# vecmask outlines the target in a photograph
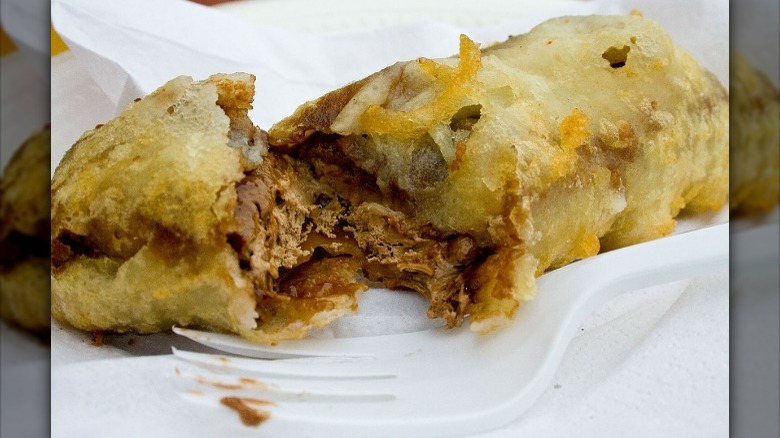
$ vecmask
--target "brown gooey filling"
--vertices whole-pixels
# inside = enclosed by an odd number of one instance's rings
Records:
[[[343,152],[353,138],[316,134],[288,153],[269,153],[259,167],[248,174],[237,187],[238,201],[235,211],[237,227],[228,240],[239,255],[241,266],[254,282],[257,300],[258,322],[267,332],[296,320],[308,321],[314,315],[334,309],[334,298],[341,296],[353,303],[359,293],[367,289],[367,281],[380,282],[390,288],[404,288],[419,292],[430,300],[429,318],[442,317],[450,327],[460,325],[473,298],[478,266],[493,252],[491,248],[480,247],[470,235],[446,234],[414,218],[412,203],[403,191],[392,185],[389,190],[380,190],[375,177],[359,167]]]

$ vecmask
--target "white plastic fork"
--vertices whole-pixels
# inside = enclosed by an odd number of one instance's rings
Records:
[[[192,370],[180,375],[209,389],[229,387],[236,393],[274,402],[269,423],[286,430],[286,426],[312,431],[317,436],[454,436],[495,429],[515,419],[534,403],[551,381],[570,340],[589,314],[599,305],[621,293],[729,269],[729,224],[725,223],[609,252],[565,266],[539,277],[537,298],[523,305],[511,326],[492,335],[482,336],[465,329],[434,329],[412,333],[354,338],[316,339],[283,342],[276,346],[255,345],[236,337],[176,328],[175,332],[213,348],[253,358],[239,358],[174,350],[174,354]],[[182,392],[184,399],[213,404],[222,393],[212,391],[211,398]]]

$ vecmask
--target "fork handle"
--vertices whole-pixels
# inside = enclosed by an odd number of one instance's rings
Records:
[[[620,288],[619,292],[634,290],[716,272],[729,267],[729,223],[719,225],[691,231],[655,240],[606,253],[599,263],[599,268],[606,270],[603,286]]]
[[[608,252],[593,258],[585,259],[540,277],[538,286],[560,291],[558,299],[576,301],[573,306],[561,306],[560,308],[575,309],[581,318],[588,314],[600,304],[622,293],[693,277],[717,272],[729,268],[729,223],[709,227],[674,235]]]

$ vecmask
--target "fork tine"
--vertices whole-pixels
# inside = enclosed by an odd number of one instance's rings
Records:
[[[174,326],[171,330],[175,333],[212,348],[242,356],[264,359],[280,359],[306,357],[321,357],[325,356],[334,357],[370,357],[370,354],[360,353],[346,353],[337,350],[331,351],[321,348],[301,349],[299,342],[296,347],[291,349],[280,346],[269,346],[253,343],[233,335],[206,332]]]
[[[200,371],[184,370],[177,367],[175,371],[178,376],[186,380],[197,383],[202,393],[204,388],[249,394],[260,397],[265,400],[275,402],[347,403],[380,402],[393,400],[397,397],[393,394],[376,390],[365,389],[367,385],[357,382],[360,386],[360,390],[351,390],[342,382],[320,381],[308,380],[303,383],[289,380],[267,379],[260,380],[241,376],[222,374],[216,374]]]
[[[172,347],[172,351],[175,356],[192,363],[228,370],[249,372],[258,375],[281,378],[332,380],[369,380],[392,379],[396,377],[393,373],[382,370],[372,370],[375,360],[371,358],[314,358],[305,360],[285,359],[270,360],[264,359],[251,359],[191,352],[182,350]]]
[[[401,356],[405,354],[413,354],[423,346],[437,348],[443,351],[450,349],[449,345],[453,342],[457,345],[453,335],[473,337],[467,327],[453,330],[442,328],[430,329],[418,332],[351,338],[307,339],[283,341],[273,346],[254,343],[234,335],[207,332],[173,326],[173,332],[213,349],[241,356],[264,359],[285,359],[315,357],[356,358],[377,357],[390,355]]]

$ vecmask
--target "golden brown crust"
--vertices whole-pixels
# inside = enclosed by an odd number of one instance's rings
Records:
[[[357,297],[366,287],[353,279],[358,269],[350,260],[309,260],[314,252],[297,249],[308,233],[304,223],[312,208],[311,179],[306,177],[309,168],[291,162],[290,158],[266,156],[265,134],[251,124],[247,116],[253,96],[253,77],[245,74],[217,75],[198,83],[184,76],[174,79],[150,95],[130,105],[119,117],[84,135],[65,156],[52,181],[51,282],[53,317],[85,330],[157,332],[178,324],[236,333],[262,343],[304,336],[309,328],[320,326],[355,310]],[[320,278],[311,273],[326,268],[331,278],[300,283],[302,278]],[[305,262],[299,273],[290,270]],[[292,302],[292,289],[300,290]]]
[[[30,137],[13,156],[4,171],[0,185],[0,317],[18,326],[37,331],[46,330],[50,326],[48,266],[49,199],[50,128],[48,126]]]
[[[658,24],[641,16],[595,17],[563,17],[545,22],[528,33],[478,51],[469,39],[462,36],[460,57],[436,60],[421,59],[393,65],[361,81],[361,89],[337,90],[304,107],[269,130],[270,143],[294,150],[337,149],[337,153],[322,154],[322,159],[342,168],[357,167],[378,190],[379,204],[393,205],[386,217],[402,214],[412,229],[426,224],[442,236],[466,235],[473,238],[482,255],[469,271],[482,281],[463,279],[446,285],[450,293],[439,293],[436,278],[447,278],[427,263],[427,275],[437,292],[423,292],[433,299],[430,314],[458,321],[470,314],[476,330],[486,331],[508,322],[519,302],[533,295],[532,275],[611,249],[663,236],[674,230],[674,217],[683,209],[694,211],[719,208],[726,202],[728,186],[728,94],[710,72],[705,71],[688,53],[676,46]],[[515,281],[499,281],[488,266],[498,259],[512,273],[510,260],[522,260],[516,266],[533,271],[515,275]],[[310,118],[321,107],[331,125],[318,127],[304,122],[302,111]],[[423,290],[413,275],[393,279],[391,284]],[[342,109],[334,119],[334,107]]]
[[[233,87],[225,87],[225,79],[197,83],[186,77],[176,78],[149,96],[132,104],[117,118],[85,134],[68,152],[55,172],[51,187],[52,201],[52,315],[84,330],[105,330],[151,332],[169,329],[174,324],[202,326],[217,330],[232,331],[254,324],[252,289],[243,278],[224,236],[232,228],[232,209],[236,202],[233,187],[243,177],[241,151],[227,147],[231,121],[217,104],[219,92],[227,89],[235,95],[221,100],[236,110],[248,110],[253,92],[252,77],[235,77]]]
[[[281,147],[298,144],[303,141],[316,131],[330,133],[329,128],[342,109],[354,96],[357,91],[365,85],[365,80],[352,83],[344,87],[326,94],[320,98],[306,103],[298,107],[293,115],[284,121],[274,125],[273,130],[273,135],[270,140],[273,145]]]

